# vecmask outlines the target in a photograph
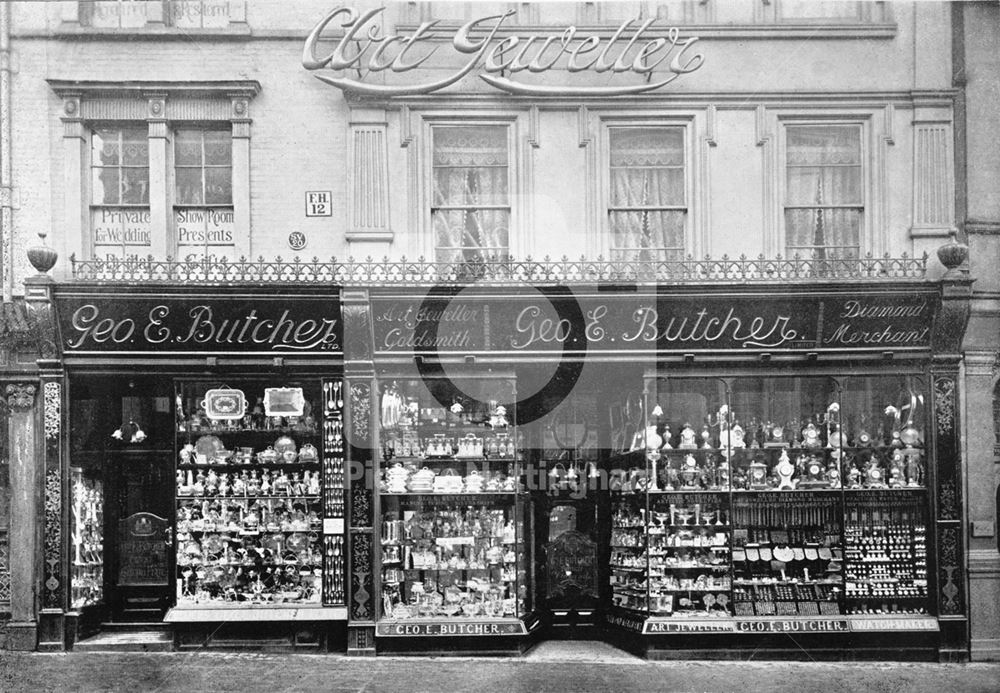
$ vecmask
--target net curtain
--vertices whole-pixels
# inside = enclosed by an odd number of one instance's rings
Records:
[[[615,128],[610,131],[610,222],[612,260],[650,260],[683,259],[685,211],[683,128],[673,128]]]
[[[434,129],[432,221],[437,261],[442,262],[466,262],[487,259],[504,259],[508,252],[508,233],[510,214],[507,128],[503,126],[485,125],[481,126],[439,127]]]
[[[788,251],[808,251],[822,257],[856,257],[859,250],[862,204],[860,126],[814,126],[792,126],[788,128],[786,142],[787,158],[786,225]]]

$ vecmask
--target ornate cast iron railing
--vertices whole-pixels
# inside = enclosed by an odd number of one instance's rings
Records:
[[[498,285],[522,282],[534,285],[593,283],[685,284],[712,283],[820,282],[842,280],[890,281],[921,280],[926,276],[927,254],[922,257],[865,257],[846,259],[795,256],[790,258],[734,257],[628,261],[583,258],[495,259],[458,263],[438,263],[421,257],[415,260],[367,259],[327,260],[294,258],[286,260],[207,258],[188,261],[147,258],[77,260],[71,256],[72,278],[82,282],[190,284],[243,284],[247,283],[360,285],[417,285],[481,283]]]

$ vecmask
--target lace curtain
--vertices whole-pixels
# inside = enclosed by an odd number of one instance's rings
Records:
[[[618,128],[610,130],[610,196],[609,223],[611,235],[611,255],[613,260],[655,260],[682,259],[684,252],[685,209],[683,132],[682,128]]]
[[[146,130],[141,128],[122,128],[118,129],[98,129],[93,132],[91,155],[93,205],[149,205],[149,161],[148,138]]]
[[[857,257],[860,249],[860,231],[863,209],[860,126],[788,126],[786,140],[787,163],[785,219],[787,253],[824,258]]]
[[[437,261],[462,263],[506,258],[509,248],[509,223],[510,217],[507,127],[485,125],[481,126],[444,127],[434,128],[432,222]]]
[[[175,205],[232,205],[232,137],[229,132],[208,130],[178,130],[175,134]]]

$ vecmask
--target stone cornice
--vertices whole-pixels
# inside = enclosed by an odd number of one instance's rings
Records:
[[[120,96],[131,94],[138,96],[147,96],[151,94],[162,94],[172,96],[242,96],[250,99],[261,91],[261,84],[255,80],[216,80],[194,81],[86,81],[47,79],[49,86],[60,97],[76,96],[93,97]]]

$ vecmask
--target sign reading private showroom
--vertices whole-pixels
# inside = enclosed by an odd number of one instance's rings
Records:
[[[936,303],[933,293],[775,296],[761,293],[690,295],[679,293],[573,293],[566,290],[556,292],[526,288],[491,290],[457,289],[431,296],[392,294],[372,296],[375,348],[382,352],[410,352],[540,354],[602,352],[795,351],[825,349],[876,350],[929,348]]]
[[[251,295],[244,292],[215,290],[212,296],[170,291],[134,293],[58,293],[56,299],[59,327],[64,352],[67,356],[106,353],[208,354],[224,352],[263,355],[329,355],[342,350],[342,328],[339,294],[317,295],[313,294]]]
[[[654,27],[655,19],[624,21],[610,36],[582,31],[573,26],[541,30],[519,30],[510,22],[517,10],[476,18],[446,33],[435,19],[395,33],[384,33],[384,7],[361,11],[341,6],[323,17],[306,38],[301,64],[323,82],[348,92],[384,97],[428,94],[447,88],[473,73],[491,87],[510,94],[540,96],[618,96],[653,92],[700,68],[705,58],[691,49],[698,37],[681,37],[679,29]],[[573,83],[579,73],[602,75],[610,72],[610,83],[600,87]],[[341,29],[329,42],[323,38],[328,26]],[[438,78],[423,82],[419,76],[421,70],[426,74],[445,74]],[[418,71],[392,84],[391,76]],[[544,73],[559,73],[557,80],[544,80]],[[366,76],[384,73],[389,79],[378,77],[366,82]]]

